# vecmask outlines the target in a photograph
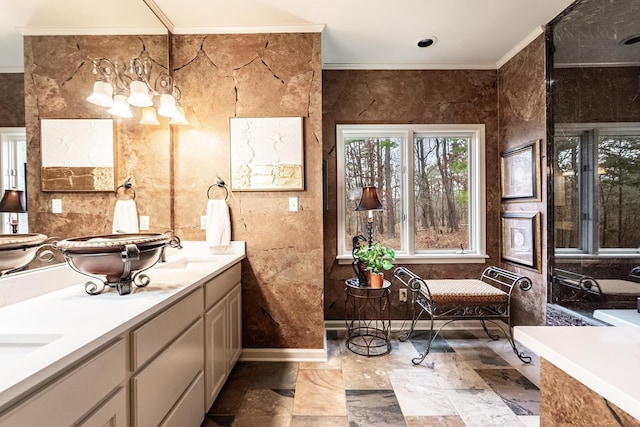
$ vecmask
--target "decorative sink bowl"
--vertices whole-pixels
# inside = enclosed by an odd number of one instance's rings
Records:
[[[74,270],[98,280],[98,284],[92,281],[85,282],[85,291],[89,294],[93,295],[101,293],[106,286],[115,287],[120,295],[130,294],[132,283],[139,287],[147,286],[150,282],[150,278],[146,275],[140,273],[156,264],[163,257],[166,246],[181,248],[179,238],[169,233],[158,234],[150,233],[133,233],[131,234],[114,234],[82,237],[63,240],[57,243],[57,248],[63,252],[65,259]]]
[[[42,244],[47,240],[47,235],[35,234],[0,234],[0,276],[23,267],[33,260]]]

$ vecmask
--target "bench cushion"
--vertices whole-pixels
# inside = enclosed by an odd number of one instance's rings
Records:
[[[506,304],[508,300],[508,294],[503,291],[480,280],[472,279],[465,279],[461,280],[451,279],[445,279],[443,280],[427,280],[426,283],[431,293],[432,299],[436,304]],[[426,289],[422,286],[421,292],[426,295]]]

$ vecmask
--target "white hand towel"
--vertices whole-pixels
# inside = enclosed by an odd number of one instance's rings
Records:
[[[113,223],[113,233],[138,233],[139,231],[137,210],[135,201],[131,199],[129,200],[117,200],[115,204]]]
[[[209,247],[226,247],[230,244],[231,234],[231,227],[229,211],[226,200],[220,199],[209,199],[207,204],[206,221],[206,240]]]

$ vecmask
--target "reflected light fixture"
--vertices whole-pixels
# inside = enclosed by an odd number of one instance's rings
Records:
[[[359,203],[355,210],[358,211],[367,211],[368,213],[367,221],[368,241],[369,248],[373,245],[373,211],[379,210],[383,210],[384,208],[377,195],[376,187],[372,186],[368,186],[362,188],[362,195]]]
[[[152,78],[152,61],[147,51],[143,50],[140,55],[130,61],[128,71],[122,63],[106,58],[93,59],[93,73],[98,76],[93,86],[93,91],[86,101],[102,107],[109,108],[108,112],[114,116],[128,118],[133,117],[130,106],[142,108],[153,108],[155,96],[159,98],[158,114],[172,119],[177,116],[178,124],[188,124],[182,109],[182,116],[178,109],[181,92],[174,83],[171,75],[163,70],[156,76]],[[141,124],[159,124],[157,117],[153,120],[145,120],[144,111]]]
[[[140,123],[140,124],[147,125],[158,125],[160,124],[154,108],[152,107],[144,107],[142,110],[142,117]]]
[[[15,188],[5,190],[4,194],[0,202],[0,212],[6,212],[11,213],[10,220],[10,224],[12,228],[12,233],[16,234],[18,231],[18,213],[23,213],[27,212],[25,208],[24,197],[24,192]]]

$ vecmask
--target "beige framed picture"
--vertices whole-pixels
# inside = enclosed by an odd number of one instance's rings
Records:
[[[231,180],[231,188],[235,191],[281,191],[304,190],[303,118],[298,117],[241,118],[233,116],[230,120]]]

